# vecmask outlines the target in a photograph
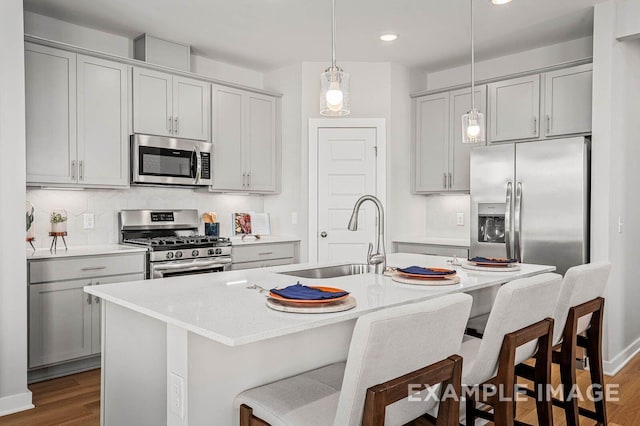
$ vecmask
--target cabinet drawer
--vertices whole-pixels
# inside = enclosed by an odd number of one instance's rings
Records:
[[[261,244],[237,246],[232,247],[232,257],[233,263],[248,262],[267,260],[273,259],[292,258],[294,257],[294,243],[277,243],[275,244]]]
[[[232,264],[232,270],[239,270],[248,269],[261,268],[275,266],[293,264],[294,262],[294,258],[285,258],[283,259],[270,260],[262,261],[246,262],[240,263],[236,263]]]
[[[397,243],[397,251],[400,253],[409,253],[430,255],[443,256],[449,256],[447,257],[455,256],[466,259],[468,256],[468,249],[463,247],[449,246],[441,246],[421,244]]]
[[[142,273],[145,271],[145,253],[134,253],[136,254],[101,256],[91,256],[61,259],[34,260],[29,262],[29,280],[30,284],[45,282],[84,278],[85,277],[94,277]]]

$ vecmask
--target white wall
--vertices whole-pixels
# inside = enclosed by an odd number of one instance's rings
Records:
[[[637,271],[636,260],[640,255],[640,193],[637,188],[640,177],[637,161],[640,156],[640,145],[637,138],[640,133],[640,122],[637,118],[640,105],[640,40],[615,41],[620,32],[616,24],[616,14],[625,14],[629,20],[640,22],[640,8],[628,8],[629,3],[610,1],[595,6],[594,43],[594,79],[592,173],[592,260],[610,260],[613,265],[612,273],[607,292],[605,312],[605,371],[612,374],[640,349],[640,288],[637,284]],[[624,224],[618,231],[618,220]]]
[[[201,214],[206,211],[213,211],[217,213],[221,225],[220,236],[230,236],[232,231],[231,224],[231,215],[236,212],[263,211],[263,196],[255,196],[205,193],[183,188],[132,187],[126,190],[95,190],[73,191],[42,189],[27,189],[27,199],[35,205],[35,219],[36,247],[49,247],[52,239],[48,236],[49,228],[49,214],[53,209],[64,208],[68,214],[68,235],[66,239],[68,245],[95,245],[117,243],[119,235],[117,213],[124,209],[197,209]],[[95,213],[95,228],[87,230],[83,228],[83,213]],[[200,224],[200,232],[204,233],[203,224]]]
[[[3,56],[0,67],[0,195],[3,205],[0,223],[0,233],[3,239],[3,247],[0,256],[0,415],[31,408],[31,394],[27,387],[27,313],[26,262],[23,251],[19,249],[25,242],[25,221],[24,210],[26,173],[25,168],[25,126],[24,63],[22,0],[3,0],[0,4],[0,50]]]
[[[24,15],[24,25],[26,34],[32,35],[115,55],[129,58],[133,58],[133,40],[126,37],[97,30],[27,11]],[[212,78],[258,88],[263,88],[263,76],[261,72],[225,63],[201,56],[192,54],[191,63],[191,71],[198,74]]]
[[[592,37],[586,37],[566,42],[552,45],[478,62],[476,66],[476,80],[486,80],[556,65],[592,57]],[[455,68],[426,73],[426,77],[421,78],[420,71],[416,72],[412,79],[414,85],[426,84],[426,86],[412,86],[412,92],[424,90],[432,90],[470,83],[470,65],[466,65]]]

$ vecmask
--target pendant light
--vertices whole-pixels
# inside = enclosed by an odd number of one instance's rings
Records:
[[[485,119],[484,114],[478,111],[475,107],[475,63],[474,40],[473,0],[470,0],[471,30],[471,110],[462,116],[462,143],[469,144],[485,142]]]
[[[332,0],[332,62],[331,67],[327,68],[321,75],[320,110],[321,115],[328,116],[344,116],[350,113],[349,75],[341,68],[336,66],[335,43],[336,24],[335,15],[335,0]]]

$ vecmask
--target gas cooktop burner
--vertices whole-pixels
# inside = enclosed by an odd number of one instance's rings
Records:
[[[192,247],[215,246],[226,246],[230,245],[230,239],[223,237],[218,237],[198,235],[196,236],[169,236],[146,238],[140,238],[126,239],[122,242],[126,243],[152,247],[153,248],[165,248]]]

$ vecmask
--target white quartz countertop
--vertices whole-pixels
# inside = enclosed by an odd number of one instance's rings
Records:
[[[248,236],[243,240],[239,237],[231,237],[230,239],[233,247],[234,246],[250,245],[263,244],[282,243],[289,242],[299,242],[301,238],[293,236],[263,236],[259,239],[255,239],[254,237]]]
[[[148,248],[114,244],[108,245],[82,246],[76,246],[70,247],[66,250],[62,247],[60,247],[60,242],[59,242],[57,251],[52,252],[47,248],[39,248],[34,251],[27,249],[26,256],[28,260],[35,259],[48,259],[72,257],[120,254],[142,252],[146,252]]]
[[[306,265],[291,265],[188,276],[86,287],[84,291],[105,300],[229,346],[237,346],[303,331],[356,318],[363,314],[384,308],[428,299],[451,293],[464,292],[505,283],[514,279],[552,271],[556,267],[524,264],[518,272],[475,272],[457,268],[462,283],[449,286],[416,286],[396,283],[389,277],[373,274],[365,274],[326,279],[306,279],[275,273],[303,269]],[[357,307],[348,311],[325,314],[298,314],[273,311],[265,305],[266,296],[246,287],[255,284],[268,289],[278,286],[292,285],[298,281],[307,285],[322,285],[346,289],[357,301]],[[388,265],[399,267],[418,265],[429,267],[447,267],[446,257],[399,253],[388,255]]]
[[[469,238],[464,239],[448,238],[443,238],[420,236],[416,236],[412,237],[408,237],[394,238],[392,241],[395,243],[424,244],[427,245],[450,246],[456,246],[469,248],[470,242]]]

